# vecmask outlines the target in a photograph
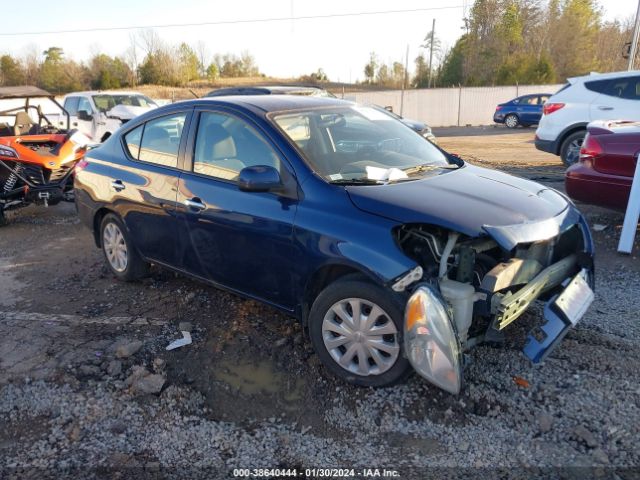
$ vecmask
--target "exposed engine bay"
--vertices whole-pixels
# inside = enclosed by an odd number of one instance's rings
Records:
[[[454,393],[459,391],[462,379],[462,352],[482,342],[502,342],[504,329],[519,318],[535,300],[545,300],[545,325],[533,331],[523,353],[534,362],[542,361],[568,331],[582,316],[593,299],[593,258],[590,251],[590,236],[580,223],[573,223],[556,235],[535,241],[518,243],[510,251],[489,235],[475,238],[428,225],[404,225],[395,231],[397,243],[406,254],[418,263],[418,267],[394,284],[394,290],[403,290],[410,281],[414,288],[405,316],[405,347],[410,361],[418,373],[439,387]]]

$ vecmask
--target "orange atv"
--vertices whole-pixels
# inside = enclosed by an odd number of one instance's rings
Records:
[[[55,99],[53,95],[36,87],[25,86],[23,87],[0,87],[0,226],[6,222],[5,212],[32,204],[48,206],[64,201],[73,201],[73,170],[75,165],[85,154],[90,140],[78,131],[69,129],[69,114]],[[51,122],[43,112],[43,105],[48,105],[50,101],[60,113],[55,114],[59,122],[61,115],[65,116],[67,129],[59,129]]]

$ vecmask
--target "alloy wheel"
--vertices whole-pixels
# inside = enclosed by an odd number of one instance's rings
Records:
[[[566,160],[567,165],[572,165],[578,162],[579,158],[580,150],[582,146],[584,139],[580,138],[572,141],[569,145],[567,149]]]
[[[105,227],[103,233],[103,246],[107,259],[114,270],[120,273],[126,270],[128,263],[128,252],[126,243],[123,235],[118,225],[109,222]]]
[[[516,116],[514,115],[508,115],[506,119],[505,118],[505,122],[508,128],[513,128],[517,127],[518,123],[518,120]]]
[[[396,362],[400,353],[400,347],[398,341],[398,330],[388,314],[379,306],[372,302],[359,298],[347,298],[333,304],[325,315],[322,324],[322,336],[325,347],[335,362],[346,370],[361,376],[379,375],[390,369]]]

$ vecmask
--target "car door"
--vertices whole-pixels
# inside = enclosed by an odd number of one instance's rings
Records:
[[[290,166],[270,138],[249,119],[231,111],[200,110],[192,126],[185,170],[181,176],[178,191],[178,206],[183,225],[180,230],[183,268],[189,273],[287,309],[293,308],[292,264],[294,260],[292,234],[297,205],[297,185]],[[248,192],[239,190],[236,178],[243,167],[266,165],[277,169],[286,188],[279,192]]]
[[[537,95],[530,95],[528,96],[521,97],[520,101],[518,105],[518,110],[521,123],[526,124],[537,123],[536,116],[538,97]]]
[[[123,219],[140,253],[147,258],[174,267],[179,267],[179,259],[177,255],[177,231],[176,202],[181,163],[185,137],[183,132],[191,117],[191,111],[187,110],[164,115],[150,120],[125,132],[121,138],[128,160],[121,169],[110,170],[108,177],[113,194],[111,202]]]
[[[95,113],[90,101],[86,96],[79,96],[76,117],[71,122],[72,128],[76,128],[93,140],[96,140],[95,135],[95,128],[94,115]]]
[[[640,76],[636,75],[630,75],[613,79],[603,80],[590,82],[586,82],[585,85],[588,89],[600,93],[590,105],[590,116],[591,120],[640,120]]]
[[[69,128],[78,128],[77,119],[77,113],[78,109],[79,97],[75,96],[66,96],[63,107],[68,112],[69,116]],[[67,128],[66,118],[64,116],[60,118],[60,128]],[[83,133],[87,134],[83,130],[82,134]]]

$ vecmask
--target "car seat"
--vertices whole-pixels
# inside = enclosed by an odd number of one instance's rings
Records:
[[[14,127],[14,135],[17,136],[29,134],[34,126],[37,126],[32,120],[28,113],[24,111],[16,112]]]
[[[204,142],[198,144],[196,151],[194,166],[194,172],[231,180],[237,178],[237,175],[246,165],[240,160],[236,158],[237,152],[235,141],[229,132],[221,125],[213,123],[207,126],[204,132]]]

